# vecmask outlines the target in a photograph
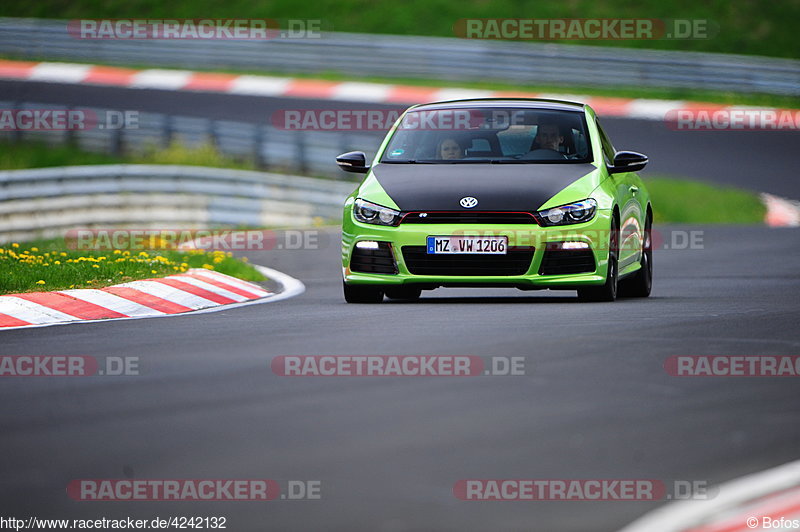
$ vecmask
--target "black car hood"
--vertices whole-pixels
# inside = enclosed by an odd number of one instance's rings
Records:
[[[467,195],[479,200],[473,211],[531,211],[537,209],[567,186],[596,169],[592,164],[474,164],[463,163],[459,164],[378,164],[371,170],[374,176],[385,191],[403,211],[465,210],[458,202]]]

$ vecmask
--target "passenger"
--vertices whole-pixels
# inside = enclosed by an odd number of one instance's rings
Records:
[[[440,160],[456,160],[461,159],[464,155],[464,151],[458,141],[453,138],[445,138],[440,141],[437,150],[437,155]]]

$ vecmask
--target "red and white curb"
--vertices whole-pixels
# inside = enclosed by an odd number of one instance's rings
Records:
[[[99,289],[83,289],[15,294],[0,296],[0,330],[44,326],[69,323],[172,316],[190,312],[212,312],[245,305],[277,301],[300,294],[305,288],[302,282],[275,270],[255,265],[258,270],[282,287],[280,292],[270,292],[257,285],[223,274],[203,269],[191,269],[183,274],[131,282]]]
[[[766,224],[772,227],[800,227],[800,202],[791,200],[768,194],[762,193],[761,198],[767,209],[767,213],[765,219]]]
[[[86,64],[47,62],[32,62],[0,60],[0,79],[109,86],[137,89],[149,89],[210,92],[271,97],[322,99],[367,103],[410,104],[470,98],[509,97],[546,98],[576,101],[587,103],[603,116],[663,121],[667,112],[677,109],[713,110],[740,109],[744,107],[674,100],[640,99],[589,96],[584,95],[485,90],[458,88],[440,88],[364,82],[334,81],[268,76],[231,74],[162,69],[146,69],[142,70]]]
[[[800,461],[795,461],[778,467],[734,480],[719,486],[714,490],[718,495],[706,500],[698,499],[671,503],[648,514],[619,532],[734,532],[776,530],[800,530]]]

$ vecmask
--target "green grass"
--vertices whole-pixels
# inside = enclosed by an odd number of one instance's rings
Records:
[[[665,177],[649,177],[644,180],[651,197],[654,214],[654,223],[731,224],[763,224],[766,209],[757,194],[738,188],[715,185],[691,180]]]
[[[59,18],[169,18],[226,17],[288,19],[323,19],[324,27],[338,31],[416,35],[453,36],[453,24],[461,18],[616,18],[709,19],[720,29],[713,38],[689,40],[645,40],[583,41],[591,45],[735,53],[800,58],[800,41],[796,36],[797,21],[800,17],[800,3],[796,0],[780,0],[769,2],[750,0],[709,0],[702,2],[683,0],[572,0],[565,2],[542,2],[538,0],[356,0],[318,0],[314,2],[297,2],[293,0],[275,0],[268,2],[254,2],[247,0],[180,0],[173,2],[157,2],[153,0],[130,0],[126,2],[113,2],[106,0],[38,0],[34,2],[5,2],[0,5],[0,16]]]
[[[139,155],[117,156],[87,152],[70,145],[53,146],[39,142],[26,141],[18,143],[0,142],[0,169],[10,170],[19,169],[77,165],[112,164],[128,163],[133,164],[171,164],[231,168],[249,170],[255,170],[256,166],[252,161],[238,160],[223,156],[211,145],[203,145],[192,149],[177,143],[165,148],[152,148]]]
[[[0,245],[0,294],[58,290],[77,288],[96,288],[148,278],[161,277],[184,272],[191,268],[205,268],[250,281],[261,281],[265,279],[261,273],[243,260],[236,259],[226,252],[197,250],[184,252],[171,249],[143,251],[139,250],[91,251],[69,249],[64,238],[16,244],[12,243]]]

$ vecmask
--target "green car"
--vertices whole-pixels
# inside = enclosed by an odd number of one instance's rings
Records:
[[[652,287],[652,211],[648,191],[636,173],[648,163],[647,157],[636,152],[616,151],[589,105],[545,99],[473,99],[411,106],[398,120],[384,139],[370,167],[363,152],[344,153],[335,160],[344,171],[368,174],[345,202],[342,231],[343,288],[348,303],[378,303],[385,298],[415,300],[423,291],[444,287],[512,287],[523,290],[576,290],[581,301],[613,301],[618,297],[648,297]]]

